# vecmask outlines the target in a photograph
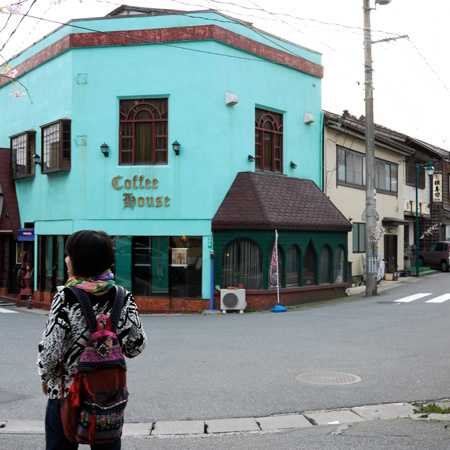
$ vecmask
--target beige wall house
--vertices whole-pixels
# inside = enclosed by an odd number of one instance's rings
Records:
[[[353,232],[349,233],[348,258],[352,265],[352,275],[363,275],[362,255],[365,255],[365,219],[364,215],[366,204],[365,191],[365,122],[363,117],[359,119],[346,112],[342,115],[324,112],[323,158],[323,191],[338,208],[353,224]],[[404,269],[404,227],[407,223],[404,218],[405,161],[414,155],[414,150],[407,143],[407,137],[386,128],[375,125],[375,147],[376,169],[375,179],[376,193],[376,208],[379,218],[378,226],[385,228],[385,234],[381,237],[378,252],[385,261],[387,268]]]

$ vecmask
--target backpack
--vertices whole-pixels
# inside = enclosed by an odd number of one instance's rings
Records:
[[[120,286],[116,286],[116,298],[111,314],[111,318],[102,314],[97,321],[93,308],[86,293],[73,287],[69,287],[79,301],[92,334],[83,351],[80,360],[78,369],[61,410],[62,421],[65,434],[70,441],[85,444],[102,444],[111,442],[121,437],[124,420],[124,410],[127,404],[128,392],[126,385],[126,365],[121,348],[115,333],[122,310],[124,299],[124,289]],[[100,328],[102,320],[107,320],[104,329]]]

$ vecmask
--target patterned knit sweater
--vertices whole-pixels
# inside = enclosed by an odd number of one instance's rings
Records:
[[[65,398],[74,378],[82,352],[91,334],[80,305],[73,293],[68,289],[64,289],[54,297],[42,340],[38,348],[39,352],[37,363],[42,382],[48,389],[48,397],[52,399]],[[147,341],[133,296],[130,292],[125,291],[124,304],[117,328],[116,333],[123,350],[124,355],[130,358],[137,356],[144,350]],[[114,303],[116,289],[111,289],[102,295],[95,295],[87,293],[97,317],[103,314],[110,316]]]

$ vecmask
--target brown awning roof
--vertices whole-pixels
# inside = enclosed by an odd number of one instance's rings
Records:
[[[14,180],[11,178],[10,167],[11,167],[10,160],[10,148],[0,148],[0,182],[3,192],[6,206],[8,210],[11,227],[13,231],[15,239],[17,239],[18,231],[21,225],[17,198]]]
[[[382,221],[383,225],[388,226],[394,226],[405,225],[410,223],[410,221],[405,220],[397,218],[391,217],[384,217]]]
[[[348,232],[352,229],[352,225],[325,195],[313,181],[261,173],[247,172],[242,172],[237,174],[235,179],[212,221],[212,230],[271,230],[328,231]]]

